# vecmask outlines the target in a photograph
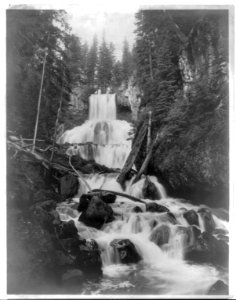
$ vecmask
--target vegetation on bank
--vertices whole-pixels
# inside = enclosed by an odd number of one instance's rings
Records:
[[[227,190],[228,184],[228,81],[227,73],[228,53],[228,29],[227,12],[208,12],[191,11],[187,17],[180,19],[184,11],[146,11],[141,11],[136,15],[137,23],[136,61],[137,65],[137,80],[144,94],[141,105],[143,112],[151,110],[153,114],[153,140],[157,132],[162,133],[152,157],[149,167],[149,171],[162,177],[172,190],[193,190],[205,189],[209,191],[219,187]],[[138,166],[146,154],[144,148],[137,160]]]

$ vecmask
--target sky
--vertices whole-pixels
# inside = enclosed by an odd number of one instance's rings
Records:
[[[122,54],[123,43],[125,39],[127,40],[131,49],[134,42],[135,36],[134,32],[135,28],[135,18],[134,13],[107,12],[102,11],[87,13],[81,13],[77,10],[66,10],[69,14],[69,21],[72,27],[72,31],[81,38],[82,42],[87,41],[90,45],[95,34],[96,34],[99,41],[101,41],[103,36],[104,36],[107,43],[113,42],[115,49],[115,54],[118,60],[121,58]]]

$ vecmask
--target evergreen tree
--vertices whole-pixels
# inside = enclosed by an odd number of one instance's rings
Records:
[[[122,65],[120,61],[117,61],[114,65],[113,69],[112,78],[112,87],[114,87],[116,89],[120,87],[122,83],[123,80]]]
[[[98,87],[102,89],[102,92],[106,92],[106,89],[111,86],[112,76],[114,61],[114,47],[111,43],[109,47],[103,37],[103,40],[99,50],[99,55],[97,73],[97,83]]]
[[[126,39],[123,46],[122,61],[121,60],[122,67],[123,80],[124,82],[126,87],[127,87],[129,79],[132,74],[133,70],[133,62],[132,55],[129,49],[129,45],[127,41]]]
[[[87,82],[89,86],[93,87],[95,84],[96,71],[98,59],[98,45],[97,38],[95,35],[93,41],[91,48],[88,52],[87,61],[87,69],[86,73],[87,77]]]
[[[65,11],[43,10],[8,10],[7,13],[7,129],[16,131],[17,134],[21,134],[26,137],[33,137],[33,133],[34,129],[43,63],[45,56],[45,52],[47,52],[41,105],[39,121],[38,137],[44,137],[48,138],[53,135],[55,122],[61,91],[63,85],[63,107],[67,106],[69,99],[70,86],[68,69],[65,63],[66,57],[65,47],[70,28],[65,20]]]

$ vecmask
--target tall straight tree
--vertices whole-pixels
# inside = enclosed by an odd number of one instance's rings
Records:
[[[114,55],[114,46],[115,45],[111,44],[108,46],[105,40],[105,38],[103,38],[103,40],[99,50],[99,55],[97,73],[97,83],[98,87],[102,89],[103,92],[106,92],[106,89],[111,86],[113,69],[114,63],[115,62]]]
[[[54,130],[54,126],[59,102],[62,78],[62,67],[65,71],[65,84],[64,88],[66,91],[63,98],[63,106],[67,105],[69,98],[70,84],[68,78],[67,66],[63,62],[66,56],[65,49],[66,44],[65,42],[70,30],[68,25],[65,20],[65,11],[43,10],[8,10],[7,13],[7,125],[8,129],[16,131],[17,134],[32,138],[36,118],[38,98],[44,59],[44,49],[48,49],[47,59],[45,68],[44,79],[38,126],[38,137],[50,138]]]
[[[87,66],[86,70],[87,82],[89,86],[94,87],[95,83],[96,71],[98,60],[98,47],[97,36],[95,35],[93,39],[93,42],[91,47],[88,52],[87,61]]]
[[[129,45],[127,40],[125,40],[123,44],[123,49],[121,65],[122,63],[122,71],[123,81],[127,87],[128,83],[128,82],[133,70],[133,60],[131,52],[129,48]]]

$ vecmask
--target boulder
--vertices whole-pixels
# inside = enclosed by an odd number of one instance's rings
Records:
[[[165,212],[169,212],[169,209],[164,206],[158,204],[154,202],[149,202],[151,203],[146,203],[146,211],[152,212],[156,212],[160,213]]]
[[[110,244],[113,248],[115,252],[115,253],[118,257],[119,261],[120,262],[124,264],[135,263],[139,262],[141,260],[141,256],[138,253],[133,243],[128,239],[114,239]]]
[[[81,244],[78,251],[76,258],[76,261],[79,267],[83,272],[91,275],[96,274],[102,274],[102,262],[100,252],[98,245],[95,240],[86,240],[85,244]]]
[[[77,237],[78,235],[78,231],[75,225],[73,220],[71,220],[67,222],[62,222],[57,226],[56,227],[57,233],[59,238],[62,239]]]
[[[81,239],[79,236],[71,238],[63,239],[61,241],[64,249],[70,254],[73,259],[73,266],[80,269],[85,273],[100,273],[101,275],[102,269],[102,263],[99,249],[97,243],[93,240],[89,240]]]
[[[189,210],[185,212],[184,211],[183,216],[187,221],[190,225],[195,225],[199,226],[199,222],[197,213],[193,210]]]
[[[98,229],[100,229],[105,223],[110,222],[113,220],[113,211],[111,207],[107,204],[102,201],[99,197],[95,196],[94,195],[90,202],[87,209],[83,211],[79,218],[79,220],[88,226],[94,227]]]
[[[194,238],[196,239],[200,236],[201,232],[201,230],[195,226],[193,226],[195,225],[191,226],[191,229],[193,233]]]
[[[171,223],[175,225],[176,224],[178,223],[174,214],[168,211],[167,214],[168,219]]]
[[[203,221],[205,230],[206,231],[210,233],[212,233],[214,231],[215,227],[215,223],[213,219],[212,215],[209,209],[205,208],[202,208],[198,210],[198,212],[200,215]]]
[[[68,174],[60,178],[60,193],[66,200],[66,198],[70,198],[76,195],[78,191],[79,186],[79,182],[77,177],[71,174]]]
[[[229,291],[228,285],[223,282],[222,280],[219,280],[215,282],[210,288],[207,294],[210,295],[228,295]]]
[[[159,246],[163,246],[161,245],[168,243],[170,234],[170,229],[167,225],[163,224],[154,229],[151,234],[150,239],[153,242]]]
[[[92,198],[91,196],[87,194],[82,194],[84,195],[81,195],[79,204],[78,205],[77,210],[80,212],[85,211],[87,209]]]
[[[151,180],[147,178],[149,177],[146,177],[142,191],[143,193],[143,197],[144,199],[159,200],[161,199],[161,197],[157,188],[154,183],[150,181]]]
[[[185,250],[190,249],[188,248],[194,245],[194,241],[193,232],[191,228],[191,227],[178,226],[176,229],[176,234],[180,234],[182,237],[182,242]]]
[[[105,203],[110,204],[114,203],[116,199],[117,196],[115,194],[106,192],[103,192],[100,197]]]
[[[203,232],[198,238],[195,243],[193,247],[190,248],[186,254],[186,259],[199,263],[211,263],[215,265],[226,266],[228,265],[228,261],[229,249],[228,244],[222,240],[217,239],[209,233],[207,232]]]
[[[142,210],[139,206],[135,206],[132,210],[132,212],[137,213],[142,213],[143,211]]]

